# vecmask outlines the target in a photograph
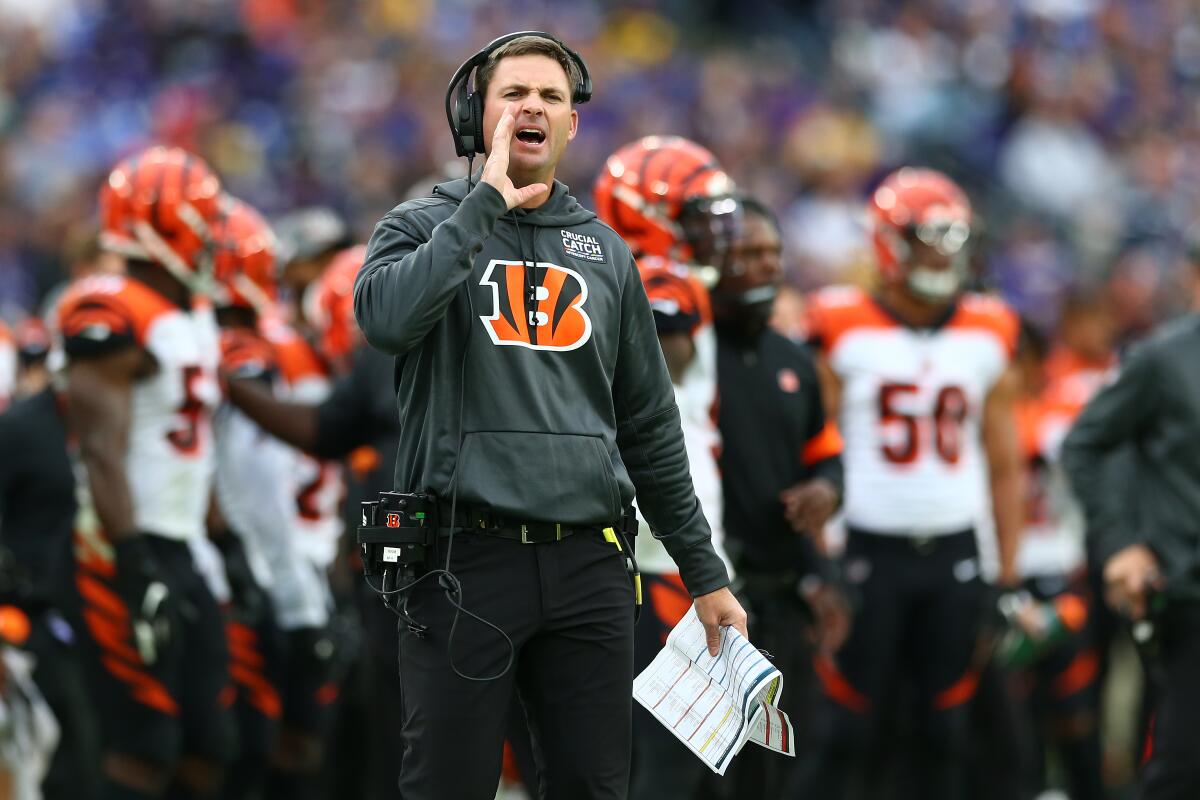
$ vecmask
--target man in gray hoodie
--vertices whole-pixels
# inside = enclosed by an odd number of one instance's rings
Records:
[[[541,754],[542,798],[624,798],[629,772],[632,665],[633,594],[621,552],[601,531],[617,524],[635,496],[653,531],[677,563],[715,654],[725,625],[745,631],[745,613],[728,589],[729,579],[693,490],[672,387],[657,340],[653,317],[631,253],[619,236],[576,202],[553,176],[563,151],[577,130],[583,63],[555,38],[539,33],[489,45],[474,77],[488,159],[473,189],[466,179],[438,185],[431,196],[401,204],[377,225],[354,291],[356,317],[370,345],[397,356],[396,379],[401,430],[395,477],[396,490],[437,496],[442,530],[437,559],[455,575],[424,582],[407,593],[407,612],[429,629],[419,637],[411,625],[399,630],[405,753],[400,785],[403,798],[492,798],[500,771],[504,720],[515,684]]]

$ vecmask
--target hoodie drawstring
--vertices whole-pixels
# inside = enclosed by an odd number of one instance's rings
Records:
[[[519,253],[523,264],[524,286],[524,302],[525,322],[529,335],[531,344],[537,345],[536,305],[537,271],[535,259],[526,257],[523,238],[521,234],[521,228],[515,209],[511,209],[510,214],[516,230]],[[534,241],[534,254],[536,257],[536,241]],[[533,233],[536,235],[536,225]]]

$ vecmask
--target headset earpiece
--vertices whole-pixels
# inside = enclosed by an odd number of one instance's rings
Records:
[[[484,117],[483,98],[480,93],[476,92],[470,95],[469,102],[474,152],[481,154],[485,153],[483,123]]]

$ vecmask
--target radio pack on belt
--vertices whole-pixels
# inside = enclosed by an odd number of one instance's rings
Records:
[[[389,492],[381,492],[377,501],[362,501],[361,506],[361,524],[356,533],[362,558],[364,574],[369,577],[381,575],[412,579],[423,573],[432,564],[438,528],[437,501],[432,495]]]

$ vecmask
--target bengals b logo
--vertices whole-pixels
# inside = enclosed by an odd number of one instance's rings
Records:
[[[535,301],[527,314],[525,293],[527,289],[524,262],[497,260],[490,261],[480,283],[491,287],[494,301],[492,315],[480,317],[494,344],[519,346],[537,350],[568,351],[581,347],[590,337],[593,328],[590,318],[583,309],[588,293],[587,286],[580,274],[572,270],[545,262],[537,262],[538,285],[535,290]]]

